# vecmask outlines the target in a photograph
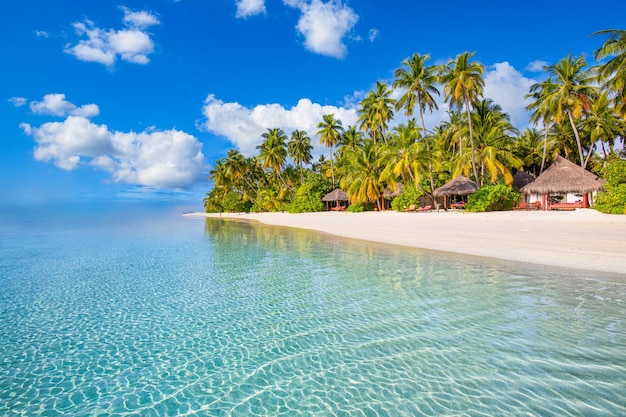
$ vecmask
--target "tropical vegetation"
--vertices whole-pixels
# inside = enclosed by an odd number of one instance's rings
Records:
[[[582,55],[571,55],[543,68],[547,77],[531,86],[527,95],[530,127],[522,131],[517,130],[499,104],[484,96],[485,66],[476,60],[473,53],[465,52],[443,65],[430,65],[430,55],[413,54],[401,62],[391,82],[376,81],[373,90],[365,94],[356,109],[357,125],[346,126],[333,114],[324,114],[313,134],[329,151],[314,162],[312,140],[309,132],[297,130],[287,133],[278,125],[261,134],[262,141],[255,156],[245,156],[237,150],[231,150],[211,168],[209,179],[214,185],[203,201],[207,212],[236,211],[319,211],[325,209],[322,196],[338,186],[348,194],[353,211],[388,208],[390,204],[385,195],[402,184],[404,192],[391,203],[393,209],[402,210],[425,196],[433,198],[433,191],[461,173],[479,185],[479,192],[468,200],[468,210],[510,209],[520,199],[511,188],[514,172],[524,171],[535,176],[540,175],[558,154],[597,174],[622,179],[607,182],[607,190],[597,201],[597,207],[603,211],[623,213],[626,208],[626,180],[613,172],[624,168],[626,156],[623,149],[623,141],[626,136],[626,30],[606,30],[592,34],[605,40],[595,52],[592,64]],[[428,131],[424,118],[438,108],[437,97],[449,105],[448,117]],[[402,123],[394,120],[400,112],[404,117]]]

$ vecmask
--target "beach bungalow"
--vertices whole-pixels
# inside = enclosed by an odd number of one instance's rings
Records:
[[[402,194],[404,188],[403,187],[403,183],[397,183],[395,191],[393,191],[387,186],[384,190],[382,196],[382,210],[386,210],[390,208],[390,201],[394,198]]]
[[[543,210],[560,209],[589,208],[590,194],[592,201],[594,194],[603,189],[603,181],[596,175],[589,171],[583,169],[578,165],[558,155],[553,164],[549,167],[538,177],[532,182],[522,187],[519,191],[529,196],[529,202],[540,201]],[[560,196],[559,200],[554,199],[555,196]]]
[[[468,178],[462,175],[460,175],[455,178],[441,187],[437,189],[433,193],[435,197],[444,197],[444,201],[443,208],[464,208],[465,204],[465,200],[457,201],[456,197],[461,196],[466,196],[475,193],[478,188],[476,184]],[[451,199],[448,197],[454,197]]]
[[[523,171],[518,171],[513,177],[513,181],[512,186],[515,190],[519,191],[521,188],[534,181],[535,177]]]
[[[342,205],[342,202],[347,202],[349,199],[347,194],[341,189],[337,188],[326,195],[322,199],[326,205],[326,210],[340,211],[345,210],[346,206]]]

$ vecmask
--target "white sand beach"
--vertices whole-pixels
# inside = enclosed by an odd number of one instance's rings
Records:
[[[466,213],[462,211],[411,213],[402,213],[390,211],[357,213],[337,212],[325,212],[300,214],[278,213],[225,213],[219,214],[189,213],[185,216],[218,217],[260,222],[265,224],[313,230],[343,237],[420,248],[556,266],[626,274],[626,216],[606,215],[591,209],[578,209],[574,211],[518,211],[479,213]]]

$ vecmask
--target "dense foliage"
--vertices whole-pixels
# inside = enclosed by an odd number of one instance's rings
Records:
[[[269,128],[262,135],[257,155],[245,156],[237,150],[231,150],[212,167],[209,178],[214,186],[204,200],[206,211],[277,211],[304,212],[324,209],[319,200],[324,193],[339,186],[349,195],[351,210],[383,209],[385,188],[394,189],[397,183],[403,183],[405,193],[392,201],[392,208],[400,210],[412,203],[417,204],[420,193],[432,197],[434,190],[461,173],[485,189],[472,199],[473,210],[506,210],[515,199],[508,188],[512,182],[512,171],[521,170],[538,176],[559,154],[585,168],[598,172],[611,160],[625,157],[622,147],[626,129],[626,30],[608,30],[593,34],[607,38],[594,54],[595,63],[588,63],[584,56],[569,56],[543,68],[547,78],[530,87],[528,93],[531,128],[519,133],[498,103],[484,97],[484,65],[474,60],[474,54],[465,52],[443,65],[429,65],[430,55],[414,54],[402,61],[391,84],[379,81],[357,106],[358,125],[346,126],[333,114],[323,114],[317,126],[316,137],[330,152],[313,162],[311,138],[303,129],[285,133],[280,127]],[[610,181],[607,191],[597,201],[600,209],[612,212],[623,211],[623,182]],[[437,95],[449,106],[448,117],[430,130],[425,128],[424,116],[437,108]],[[393,122],[396,112],[403,112],[407,122],[400,124]],[[312,179],[316,174],[324,183]]]
[[[498,211],[509,210],[518,205],[522,197],[520,193],[507,186],[500,184],[481,187],[476,193],[469,195],[466,210],[473,212],[479,212]]]
[[[606,180],[605,191],[600,193],[596,200],[595,208],[599,211],[610,214],[626,214],[626,161],[622,160],[616,160],[605,167],[602,171],[603,175]]]
[[[332,185],[319,174],[309,173],[304,183],[300,185],[296,191],[292,201],[287,206],[287,211],[291,213],[315,212],[324,210],[324,204],[322,200],[322,197],[332,190]]]
[[[420,201],[420,197],[424,196],[422,190],[416,190],[415,187],[410,187],[403,190],[402,194],[394,198],[391,203],[392,209],[396,211],[402,211],[408,208],[412,204],[419,205]]]

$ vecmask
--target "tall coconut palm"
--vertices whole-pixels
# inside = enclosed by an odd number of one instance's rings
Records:
[[[370,91],[365,98],[361,101],[360,106],[357,112],[359,115],[358,121],[360,122],[362,130],[368,132],[376,142],[379,132],[385,142],[387,141],[385,133],[388,127],[388,122],[393,119],[393,111],[396,101],[390,97],[393,92],[386,83],[377,81],[376,86],[374,91]]]
[[[476,162],[474,136],[472,123],[470,105],[482,95],[484,87],[484,81],[482,75],[484,72],[484,67],[481,63],[475,62],[470,62],[475,53],[464,52],[448,63],[441,71],[440,78],[444,86],[444,93],[446,101],[452,106],[456,105],[460,107],[465,106],[468,124],[471,149],[471,157],[472,169],[475,180],[478,181],[478,174]]]
[[[325,114],[323,117],[323,121],[318,123],[317,127],[319,128],[317,134],[320,135],[320,143],[329,148],[329,153],[331,165],[331,175],[333,187],[334,187],[335,183],[333,156],[333,147],[337,145],[343,131],[342,122],[334,117],[334,114]]]
[[[523,163],[523,167],[525,171],[530,172],[536,177],[538,176],[541,168],[545,162],[545,158],[547,153],[547,141],[540,131],[535,129],[527,128],[522,133],[517,139],[513,146],[513,152]]]
[[[535,124],[543,123],[543,131],[544,137],[541,167],[539,171],[539,175],[544,171],[547,156],[549,128],[556,108],[555,97],[553,93],[555,86],[549,79],[532,85],[530,88],[530,93],[525,97],[535,99],[525,108],[531,112],[530,121]]]
[[[439,108],[432,94],[439,96],[439,91],[435,86],[438,80],[435,71],[434,67],[426,66],[426,62],[430,60],[430,55],[425,55],[413,54],[410,58],[406,58],[402,63],[402,67],[398,69],[394,72],[395,79],[393,83],[394,88],[402,88],[407,89],[405,93],[396,103],[396,109],[405,108],[405,114],[409,117],[413,116],[414,109],[417,105],[419,112],[423,137],[427,138],[424,117],[424,111],[429,111]],[[429,168],[429,174],[431,193],[434,192],[434,180],[432,170],[432,165]],[[425,140],[426,150],[430,151],[428,140]]]
[[[298,165],[300,173],[300,178],[301,184],[304,180],[303,173],[303,164],[309,164],[312,159],[312,154],[311,152],[313,148],[310,138],[305,131],[296,129],[291,133],[291,139],[287,144],[287,150],[289,155],[293,158],[294,162]]]
[[[363,146],[348,151],[346,157],[343,161],[341,167],[342,174],[341,187],[345,190],[349,197],[351,202],[366,203],[376,202],[380,211],[382,207],[380,200],[384,188],[384,184],[381,180],[381,168],[384,164],[384,160],[382,157],[382,147],[377,146],[373,139],[369,138],[364,141]]]
[[[576,121],[582,118],[584,114],[590,110],[591,100],[596,97],[598,92],[597,87],[593,86],[593,77],[591,71],[588,67],[584,56],[574,57],[570,55],[568,57],[561,60],[557,63],[547,67],[549,79],[553,86],[549,88],[549,96],[550,103],[555,105],[554,112],[554,119],[557,123],[561,123],[564,118],[567,117],[575,136],[580,160],[581,170],[584,170],[586,165],[579,131],[576,125]]]
[[[591,144],[590,149],[593,149],[594,144],[599,141],[603,150],[603,154],[606,164],[607,154],[605,143],[609,145],[609,150],[612,154],[616,138],[626,136],[626,124],[623,118],[622,119],[610,104],[608,94],[605,90],[591,103],[591,110],[587,118],[582,121],[581,127],[589,136],[591,140]],[[588,152],[587,161],[589,160],[592,152]]]
[[[608,57],[612,57],[599,67],[598,75],[600,80],[606,82],[605,86],[612,90],[615,94],[613,98],[616,110],[622,117],[626,119],[626,30],[604,30],[593,33],[593,35],[608,35],[609,37],[600,48],[594,52],[594,57],[597,61]]]
[[[281,172],[284,166],[287,156],[287,148],[286,143],[287,137],[283,130],[279,128],[270,128],[267,132],[262,134],[264,140],[260,145],[256,147],[259,151],[258,157],[261,162],[262,169],[269,169],[275,173],[278,179],[282,181]]]

